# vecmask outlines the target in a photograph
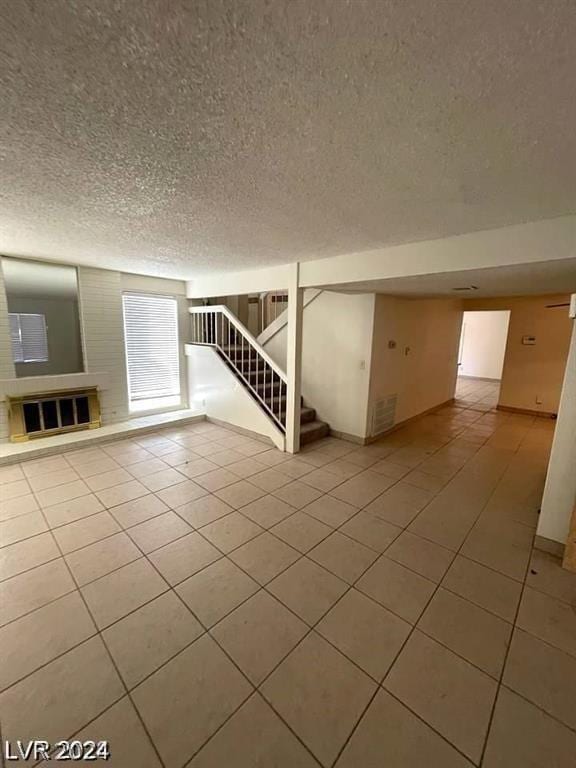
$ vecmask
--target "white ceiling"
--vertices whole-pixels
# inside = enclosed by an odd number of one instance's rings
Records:
[[[501,0],[426,2],[419,0],[251,0],[242,4],[234,0],[124,0],[0,0],[0,251],[180,278],[335,255],[566,214],[576,209],[576,100],[574,96],[574,62],[576,58],[576,6],[573,0]]]
[[[576,293],[576,258],[474,270],[457,271],[363,282],[338,286],[338,290],[353,292],[370,292],[409,297],[451,297],[465,299],[487,297]],[[474,290],[460,291],[455,289],[474,286]],[[328,286],[329,291],[335,289]]]

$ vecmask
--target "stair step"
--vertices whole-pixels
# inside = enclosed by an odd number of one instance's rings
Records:
[[[315,409],[307,407],[301,407],[301,416],[300,420],[301,424],[305,424],[316,421],[316,413]]]
[[[264,393],[269,394],[273,392],[275,397],[281,391],[280,382],[275,382],[272,384],[269,383],[263,384],[259,382],[257,383],[253,380],[249,381],[253,387],[262,395]]]
[[[279,396],[280,388],[285,385],[276,378],[270,382],[268,371],[267,380],[263,379],[262,361],[260,361],[257,368],[257,362],[255,358],[245,360],[237,359],[238,370],[243,374],[262,399],[266,400],[272,396],[271,408],[275,416],[279,416],[284,422],[286,413],[286,395]],[[301,445],[308,444],[329,435],[329,425],[317,419],[315,409],[304,406],[302,399],[300,421],[301,425],[300,436]],[[231,370],[235,369],[234,362],[226,361]]]
[[[300,431],[300,444],[303,445],[308,444],[328,435],[329,433],[329,427],[327,423],[316,420],[311,422],[303,424]]]

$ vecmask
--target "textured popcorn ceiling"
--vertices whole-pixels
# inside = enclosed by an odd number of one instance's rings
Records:
[[[234,270],[327,256],[499,226],[572,212],[576,206],[576,100],[573,95],[576,54],[576,3],[567,0],[0,0],[0,251],[182,278],[213,271]]]

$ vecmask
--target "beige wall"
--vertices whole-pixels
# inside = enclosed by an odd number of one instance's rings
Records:
[[[396,424],[451,399],[454,394],[462,313],[460,300],[412,300],[372,294],[345,294],[323,291],[304,310],[302,388],[306,404],[316,408],[320,418],[328,422],[333,430],[361,438],[372,435],[372,415],[374,403],[397,394]],[[285,368],[286,326],[265,343],[266,350],[281,367]],[[390,340],[397,342],[394,350],[387,347]]]
[[[325,420],[333,430],[362,438],[366,435],[367,412],[375,294],[358,294],[354,295],[323,291],[305,307],[303,318],[302,390],[306,404],[316,409],[320,419]],[[286,325],[264,344],[266,351],[285,371],[287,329]]]
[[[557,413],[570,340],[571,328],[567,307],[547,308],[547,305],[566,303],[570,300],[568,295],[543,296],[464,300],[464,310],[507,309],[511,311],[500,393],[499,405],[545,413]],[[522,344],[523,336],[535,336],[537,342],[533,345]]]
[[[369,405],[369,432],[372,409],[377,401],[397,395],[395,423],[401,422],[451,399],[454,395],[457,372],[458,353],[462,316],[461,301],[449,299],[409,299],[377,295],[376,300]],[[396,344],[390,349],[389,342]]]

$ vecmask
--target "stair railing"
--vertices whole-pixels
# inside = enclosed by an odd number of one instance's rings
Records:
[[[259,297],[260,311],[260,332],[262,332],[282,314],[287,309],[288,295],[288,291],[273,291],[271,292],[261,293]]]
[[[248,330],[225,305],[212,306],[190,307],[191,323],[191,344],[214,347],[220,355],[266,411],[282,431],[286,431],[286,407],[287,377]]]

